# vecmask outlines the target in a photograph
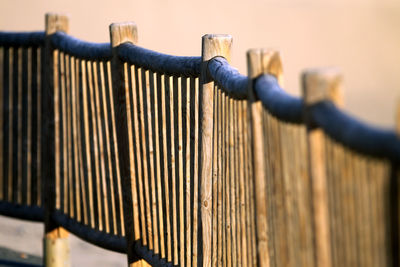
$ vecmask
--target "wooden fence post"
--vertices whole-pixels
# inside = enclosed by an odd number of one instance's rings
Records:
[[[44,265],[53,267],[70,266],[68,232],[54,222],[52,216],[56,208],[56,178],[57,180],[55,165],[55,129],[55,102],[57,98],[58,86],[58,66],[57,55],[52,46],[51,41],[51,35],[59,31],[68,32],[68,17],[64,15],[52,14],[46,14],[45,21],[45,30],[46,34],[45,47],[45,71],[43,99],[41,108],[43,116],[42,139],[42,175],[44,183],[45,230],[44,245]]]
[[[125,76],[124,63],[118,58],[118,45],[129,42],[130,43],[136,44],[138,39],[137,28],[136,24],[132,22],[128,22],[126,23],[114,23],[109,26],[111,44],[113,52],[112,62],[112,80],[113,84],[116,122],[117,132],[117,137],[120,165],[120,170],[123,188],[123,197],[124,221],[126,232],[128,263],[130,267],[151,266],[144,260],[139,258],[136,254],[133,247],[135,242],[134,231],[132,192],[132,188],[131,179],[135,179],[135,177],[131,177],[131,169],[130,150],[128,131],[127,110],[130,107],[127,107],[126,94],[128,94],[129,87],[126,87],[126,79],[129,79]]]
[[[268,233],[268,220],[267,199],[266,176],[265,156],[266,140],[264,140],[263,125],[263,109],[262,102],[258,100],[255,95],[253,87],[255,78],[263,74],[270,74],[275,76],[282,86],[282,66],[279,53],[271,50],[253,49],[247,52],[247,65],[249,81],[248,91],[250,104],[251,118],[252,144],[254,175],[256,211],[257,245],[257,255],[259,266],[270,267],[270,257],[268,247],[269,240]]]
[[[214,83],[208,75],[207,65],[209,60],[217,56],[224,57],[229,63],[232,40],[231,35],[219,35],[207,34],[202,37],[202,52],[201,83],[201,90],[200,107],[201,125],[200,140],[201,144],[200,173],[200,197],[201,217],[202,241],[203,245],[202,250],[202,263],[198,262],[200,266],[208,267],[211,266],[211,261],[212,253],[211,249],[212,239],[212,149],[213,127]]]
[[[330,227],[329,222],[327,176],[326,172],[325,149],[325,140],[323,130],[316,127],[310,118],[309,107],[319,102],[329,100],[340,106],[342,105],[341,93],[340,89],[341,83],[341,76],[336,69],[324,69],[320,70],[311,70],[304,72],[302,77],[303,89],[303,96],[305,107],[305,114],[307,129],[308,160],[311,179],[312,204],[315,239],[314,241],[315,247],[316,266],[332,267]]]

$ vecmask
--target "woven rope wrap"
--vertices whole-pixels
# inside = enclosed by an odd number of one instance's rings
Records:
[[[134,65],[160,74],[164,74],[174,76],[197,77],[200,75],[200,71],[201,57],[186,57],[166,55],[146,49],[140,47],[129,43],[123,43],[118,48],[118,55],[122,61],[127,62]]]
[[[310,107],[311,117],[312,122],[316,125],[322,128],[327,135],[349,148],[364,154],[372,156],[386,158],[398,162],[400,161],[400,140],[394,132],[390,130],[384,130],[369,126],[348,115],[336,107],[332,102],[325,101],[316,104]]]
[[[303,118],[302,114],[303,110],[303,103],[302,99],[294,97],[286,93],[279,85],[277,80],[274,76],[270,75],[263,75],[256,79],[254,84],[254,88],[256,95],[262,102],[265,108],[273,115],[279,119],[286,122],[296,123],[298,124],[303,123]]]
[[[54,48],[58,49],[70,55],[81,59],[92,60],[111,60],[112,52],[111,48],[110,43],[93,43],[82,41],[78,39],[68,35],[62,32],[57,32],[51,36],[51,41]]]
[[[333,139],[347,147],[356,151],[367,155],[389,159],[395,161],[400,161],[400,140],[393,131],[388,130],[384,130],[369,126],[362,122],[346,114],[335,106],[332,102],[324,101],[316,104],[310,107],[310,119],[312,124],[323,129],[325,133]],[[261,100],[265,108],[274,116],[283,121],[292,123],[303,124],[304,122],[303,112],[304,108],[303,100],[289,95],[280,87],[275,77],[271,75],[262,75],[254,82],[254,89],[258,98]]]
[[[44,44],[45,33],[41,31],[39,32],[0,32],[0,46],[9,47],[32,47],[43,46]]]
[[[43,222],[44,216],[44,209],[43,207],[33,206],[29,206],[17,204],[12,203],[4,201],[0,201],[0,214],[7,216],[26,220],[38,222]]]
[[[209,74],[217,84],[221,86],[227,93],[240,99],[244,99],[247,98],[248,77],[240,74],[237,70],[230,65],[225,58],[220,57],[216,57],[208,62],[208,70]]]

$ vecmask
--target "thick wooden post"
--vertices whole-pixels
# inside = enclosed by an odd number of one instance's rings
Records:
[[[128,77],[125,77],[125,72],[124,63],[119,59],[117,51],[120,44],[129,42],[130,43],[136,44],[138,39],[137,28],[136,24],[131,21],[126,23],[117,23],[111,24],[109,28],[111,44],[113,50],[112,67],[112,75],[114,95],[115,112],[117,127],[117,135],[121,177],[123,186],[123,193],[124,221],[126,232],[126,236],[128,247],[128,262],[129,266],[133,267],[150,266],[147,262],[137,256],[134,250],[134,243],[139,237],[140,233],[134,231],[134,220],[133,216],[140,216],[134,213],[133,206],[133,199],[132,192],[136,192],[136,188],[132,190],[132,179],[135,179],[131,173],[132,163],[131,165],[130,151],[134,147],[129,143],[132,141],[129,137],[128,119],[127,112],[130,108],[128,104],[127,98],[129,86],[126,86]]]
[[[207,267],[211,266],[211,260],[212,254],[211,250],[212,238],[212,155],[213,121],[214,99],[214,84],[208,75],[207,65],[209,60],[215,57],[220,56],[230,61],[230,54],[232,42],[232,37],[229,35],[215,35],[209,34],[202,37],[202,55],[201,84],[201,115],[201,136],[200,140],[201,144],[200,173],[200,198],[201,216],[202,238],[203,247],[202,248],[202,256],[203,262],[198,264]]]
[[[55,108],[58,91],[58,66],[57,55],[52,46],[50,38],[52,34],[58,31],[68,32],[68,19],[65,15],[51,14],[46,14],[45,21],[46,40],[45,43],[45,69],[44,88],[42,106],[43,121],[42,136],[42,175],[44,182],[45,227],[44,248],[44,265],[53,267],[70,266],[68,232],[62,228],[57,226],[53,220],[52,215],[56,208],[56,180],[57,178],[55,166],[56,165],[55,158],[55,133]]]
[[[312,70],[304,72],[302,77],[303,87],[303,95],[305,106],[305,115],[307,128],[308,157],[311,180],[313,220],[315,236],[316,261],[316,265],[320,267],[332,267],[331,244],[331,240],[329,226],[328,195],[325,150],[325,143],[323,131],[315,126],[310,118],[309,107],[323,101],[329,100],[339,105],[342,105],[341,92],[340,88],[341,84],[341,76],[336,69],[324,69],[320,70]]]
[[[248,88],[251,114],[251,126],[252,136],[254,176],[255,192],[256,214],[257,242],[257,255],[259,266],[270,267],[270,259],[268,247],[269,240],[268,233],[268,229],[267,191],[266,185],[267,183],[266,168],[265,164],[266,160],[265,156],[266,142],[263,131],[263,107],[261,101],[257,100],[253,87],[254,82],[257,77],[264,74],[270,74],[275,76],[282,86],[282,66],[279,53],[275,51],[258,49],[252,49],[247,52],[247,64],[249,80],[249,84]]]

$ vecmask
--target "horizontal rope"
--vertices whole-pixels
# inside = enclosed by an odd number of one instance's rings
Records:
[[[39,222],[43,222],[44,220],[44,211],[43,207],[35,206],[29,206],[12,203],[4,201],[0,201],[0,214],[6,216],[12,217],[25,220]]]
[[[123,236],[118,236],[102,232],[94,229],[89,226],[80,223],[59,211],[55,211],[52,215],[52,218],[57,225],[62,227],[66,229],[70,232],[84,240],[90,243],[109,250],[126,254],[126,240]]]
[[[310,118],[314,124],[322,128],[327,135],[349,148],[361,153],[378,157],[387,158],[396,162],[400,162],[400,140],[393,131],[380,129],[369,126],[346,114],[340,110],[330,101],[324,101],[309,107]]]
[[[118,54],[121,60],[142,68],[156,72],[160,74],[164,74],[174,76],[194,77],[198,77],[200,74],[201,57],[191,57],[175,56],[163,54],[153,51],[134,45],[131,43],[123,43],[117,48]]]
[[[25,47],[38,46],[42,46],[44,45],[45,33],[42,31],[38,32],[0,32],[0,46],[7,47]]]
[[[71,218],[60,211],[55,211],[52,216],[53,220],[57,225],[62,227],[78,237],[94,245],[96,245],[105,249],[125,254],[127,253],[127,243],[125,237],[110,234],[99,231],[92,228],[90,226],[84,225]],[[133,242],[132,247],[136,255],[140,258],[144,259],[153,266],[172,266],[172,264],[166,262],[166,259],[161,259],[159,255],[154,254],[151,250],[141,244],[141,240]]]
[[[224,57],[215,57],[208,62],[208,72],[214,81],[223,88],[223,90],[229,94],[241,99],[245,99],[247,96],[247,90],[249,81],[247,76],[240,74],[237,69],[233,68],[227,61]]]
[[[277,79],[272,75],[265,74],[257,78],[254,84],[254,88],[256,96],[260,99],[266,109],[273,115],[279,119],[286,122],[296,123],[298,124],[303,123],[303,103],[302,99],[294,97],[285,92],[279,85]]]
[[[159,267],[166,266],[170,267],[175,266],[171,263],[168,263],[165,258],[160,258],[160,254],[155,254],[150,250],[146,247],[145,247],[141,244],[142,240],[136,240],[138,241],[134,241],[132,248],[137,256],[143,259],[152,266],[155,267]]]
[[[91,60],[109,60],[112,56],[112,52],[111,48],[110,43],[93,43],[80,40],[65,33],[61,32],[55,32],[51,37],[51,42],[54,48],[58,49],[70,55],[80,59]]]

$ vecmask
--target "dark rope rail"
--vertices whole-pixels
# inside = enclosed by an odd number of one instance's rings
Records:
[[[396,162],[400,162],[400,140],[393,131],[378,129],[367,125],[351,117],[340,110],[331,102],[327,101],[324,101],[309,107],[310,117],[313,123],[314,123],[323,129],[325,133],[333,139],[339,142],[345,146],[356,151],[367,155],[386,158]]]
[[[66,229],[73,234],[86,241],[90,243],[103,248],[109,250],[125,254],[127,253],[127,243],[125,237],[115,235],[102,232],[92,228],[90,226],[84,225],[71,218],[60,211],[55,211],[52,216],[53,219],[57,225],[62,227]],[[137,256],[144,259],[153,266],[174,266],[170,263],[167,263],[165,259],[161,259],[159,255],[154,253],[146,247],[141,244],[141,239],[133,243],[133,248]]]
[[[208,62],[208,70],[209,74],[217,84],[221,86],[227,93],[238,98],[243,99],[247,98],[247,90],[249,81],[247,76],[242,75],[234,68],[229,64],[225,58],[221,57],[216,57]]]
[[[145,247],[141,244],[142,240],[138,240],[133,242],[133,250],[135,251],[136,255],[142,258],[148,263],[152,266],[157,267],[167,266],[170,267],[175,266],[171,263],[167,262],[165,258],[160,258],[160,254],[155,254],[150,250],[146,247]]]
[[[11,203],[10,202],[0,201],[0,214],[6,216],[12,217],[25,220],[39,222],[43,222],[44,220],[44,211],[43,207],[33,206],[29,206]]]
[[[42,31],[38,32],[0,32],[0,46],[7,47],[23,47],[40,46],[44,45],[45,33]]]
[[[279,85],[276,78],[274,76],[266,74],[258,77],[253,85],[256,95],[261,101],[266,109],[273,115],[279,119],[284,121],[298,124],[303,123],[303,100],[299,98],[294,97],[285,92]]]
[[[111,48],[110,43],[94,43],[83,41],[62,32],[57,32],[51,36],[51,41],[54,48],[58,49],[70,55],[81,59],[92,60],[110,60],[112,56],[112,52]]]
[[[61,226],[82,239],[88,242],[106,249],[122,253],[126,253],[126,246],[127,248],[126,239],[123,237],[101,232],[90,227],[91,226],[84,225],[69,217],[63,213],[59,211],[55,211],[52,216],[52,218],[58,226]]]
[[[156,52],[134,45],[130,43],[124,43],[117,48],[120,59],[124,61],[139,67],[159,73],[174,76],[197,77],[200,75],[200,71],[201,57],[188,57],[174,56],[163,54]]]

